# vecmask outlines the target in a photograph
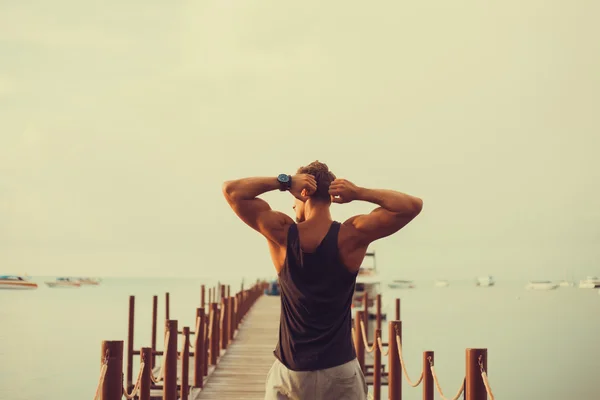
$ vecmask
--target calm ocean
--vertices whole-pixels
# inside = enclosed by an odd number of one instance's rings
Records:
[[[488,347],[488,366],[490,383],[497,399],[596,400],[600,398],[600,388],[597,381],[600,370],[600,296],[597,290],[562,288],[551,291],[526,291],[524,282],[499,281],[494,288],[476,288],[471,281],[450,282],[449,288],[433,288],[433,282],[416,281],[416,289],[384,290],[384,309],[393,316],[393,299],[401,296],[402,308],[404,357],[412,380],[417,378],[421,368],[421,351],[435,350],[436,371],[445,395],[453,397],[464,376],[465,347]],[[40,398],[77,400],[92,399],[98,379],[101,340],[125,340],[127,335],[128,295],[136,295],[136,314],[135,348],[150,345],[152,295],[159,295],[159,322],[164,318],[164,292],[170,292],[171,318],[179,320],[180,326],[193,326],[195,309],[200,300],[200,285],[217,283],[200,279],[104,279],[100,286],[75,289],[51,289],[44,285],[44,278],[33,278],[40,287],[32,291],[0,291],[0,400],[31,400]],[[404,399],[421,399],[420,388],[414,389],[404,384]],[[222,281],[237,290],[241,283]]]

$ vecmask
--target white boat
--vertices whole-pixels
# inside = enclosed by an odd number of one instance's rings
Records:
[[[99,285],[100,281],[100,279],[90,278],[78,278],[77,281],[82,285]]]
[[[495,284],[495,282],[492,276],[485,276],[483,277],[478,277],[476,280],[476,286],[487,287],[494,286]]]
[[[581,280],[579,283],[579,288],[585,289],[596,288],[600,288],[600,279],[599,279],[595,276],[587,276],[585,280]]]
[[[364,311],[364,296],[367,295],[367,299],[369,310],[369,318],[374,318],[376,315],[375,303],[377,295],[380,294],[380,288],[381,280],[376,269],[375,256],[375,252],[367,252],[364,259],[372,259],[372,266],[367,266],[361,265],[356,281],[355,290],[353,295],[352,308],[353,311]],[[387,315],[382,311],[381,315],[384,319]]]
[[[69,278],[57,278],[56,281],[52,282],[45,282],[47,286],[51,287],[52,288],[77,288],[81,286],[80,282],[76,280],[72,280]]]
[[[559,285],[550,281],[531,281],[526,285],[526,289],[531,290],[551,290],[555,289],[559,287]]]
[[[438,280],[434,282],[434,286],[437,287],[445,287],[449,286],[449,282],[446,280]]]
[[[21,276],[5,275],[0,276],[0,290],[28,290],[37,289],[38,285],[36,283],[28,281],[28,280]]]
[[[398,289],[415,288],[415,286],[413,282],[409,280],[392,280],[394,281],[388,283],[388,288]]]
[[[574,285],[574,283],[566,280],[564,280],[559,283],[560,288],[561,287],[573,287]]]

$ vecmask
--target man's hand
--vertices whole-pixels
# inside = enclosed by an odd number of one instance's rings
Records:
[[[295,197],[301,201],[305,202],[317,189],[317,184],[315,179],[313,175],[307,174],[297,174],[292,177],[292,185],[290,189],[290,193]]]
[[[347,180],[343,179],[336,179],[330,184],[329,193],[332,197],[332,201],[335,203],[344,204],[358,199],[359,193],[360,188],[351,182]]]

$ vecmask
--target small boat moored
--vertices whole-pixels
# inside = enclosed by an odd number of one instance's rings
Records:
[[[490,287],[495,285],[495,282],[492,276],[485,276],[483,277],[478,277],[476,280],[476,286],[485,287]]]
[[[388,283],[388,288],[398,289],[415,288],[413,281],[407,280],[393,280],[392,282]]]
[[[434,282],[434,286],[437,287],[445,287],[449,286],[449,282],[446,280],[438,280]]]
[[[45,282],[48,287],[53,288],[77,288],[81,286],[80,282],[76,280],[72,280],[69,278],[57,278],[56,281],[52,282]]]
[[[352,301],[352,311],[355,312],[364,310],[365,295],[366,295],[369,309],[368,319],[376,319],[375,301],[379,293],[380,295],[380,287],[381,279],[376,269],[376,264],[375,251],[372,252],[367,252],[365,256],[365,260],[372,260],[372,265],[364,264],[364,260],[359,270],[356,280],[355,289]],[[383,310],[385,306],[382,304],[381,318],[386,319],[386,314]]]
[[[38,285],[34,282],[28,280],[21,276],[5,275],[0,276],[0,290],[28,290],[37,289]]]
[[[89,285],[94,286],[99,285],[100,281],[100,279],[92,278],[78,278],[77,280],[81,285],[85,285],[87,286]]]
[[[588,276],[585,280],[581,280],[579,284],[579,288],[586,289],[600,288],[600,279],[599,279],[595,276]]]
[[[550,281],[531,281],[526,285],[526,289],[531,290],[551,290],[555,289],[559,287],[559,285]]]

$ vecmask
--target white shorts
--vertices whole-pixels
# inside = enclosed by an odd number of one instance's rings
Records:
[[[355,359],[347,363],[331,368],[314,371],[294,371],[287,369],[278,359],[274,362],[267,376],[265,400],[367,400],[368,388],[358,360]]]

